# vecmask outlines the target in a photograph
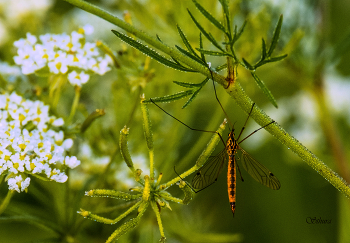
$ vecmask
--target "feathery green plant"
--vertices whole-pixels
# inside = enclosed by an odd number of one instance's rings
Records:
[[[102,18],[116,25],[156,49],[170,56],[171,60],[166,58],[144,44],[117,31],[113,31],[119,38],[165,65],[182,71],[202,73],[209,79],[213,75],[214,81],[225,87],[227,92],[247,114],[253,103],[236,79],[236,73],[235,69],[237,65],[241,65],[248,69],[264,93],[275,106],[277,106],[271,93],[256,74],[255,69],[265,64],[278,61],[286,57],[286,55],[271,57],[272,53],[275,49],[280,33],[282,22],[282,16],[280,17],[270,45],[267,51],[265,40],[262,41],[262,57],[254,66],[247,61],[239,61],[235,54],[233,46],[237,39],[242,34],[245,25],[244,24],[238,32],[235,26],[233,33],[231,27],[231,18],[228,9],[228,0],[219,0],[222,6],[224,19],[224,24],[221,24],[201,6],[194,0],[193,1],[204,16],[225,34],[225,40],[224,44],[226,48],[222,47],[218,41],[196,21],[191,13],[191,17],[200,31],[219,51],[217,52],[212,52],[202,48],[202,43],[197,50],[201,53],[200,58],[192,51],[193,48],[188,47],[188,51],[184,52],[168,46],[157,37],[153,37],[116,17],[109,13],[91,4],[81,0],[65,0],[73,5]],[[293,137],[279,125],[276,123],[266,128],[266,129],[282,143],[295,153],[311,167],[341,192],[350,197],[350,188],[344,180],[326,165],[303,145],[298,140]],[[227,77],[223,76],[217,73],[215,69],[208,71],[208,65],[204,61],[203,53],[215,55],[226,56],[227,62],[219,67],[226,67],[227,71]],[[273,120],[256,105],[250,116],[262,127]],[[196,90],[181,93],[178,95],[163,98],[165,101],[174,100],[191,95],[193,96]],[[193,88],[198,86],[187,84]],[[153,99],[159,102],[161,100]]]

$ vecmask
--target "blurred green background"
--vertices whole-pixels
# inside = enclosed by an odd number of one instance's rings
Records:
[[[261,37],[269,41],[280,14],[285,15],[276,55],[288,53],[287,60],[262,67],[258,73],[276,98],[279,108],[275,109],[259,89],[248,72],[238,68],[238,80],[254,102],[330,167],[340,175],[346,177],[350,154],[350,78],[350,53],[336,46],[350,33],[350,1],[285,1],[232,1],[230,7],[234,24],[241,25],[246,18],[248,22],[246,29],[236,47],[238,55],[252,62],[260,57]],[[187,242],[350,242],[350,221],[349,200],[295,155],[265,131],[260,131],[242,144],[243,148],[273,172],[281,182],[281,190],[274,191],[257,183],[242,169],[243,182],[237,181],[237,195],[236,212],[233,219],[228,202],[225,169],[215,184],[196,194],[195,199],[187,206],[171,203],[172,210],[161,210],[167,241],[172,243]],[[139,98],[143,92],[147,98],[169,95],[182,90],[171,81],[193,82],[200,83],[204,78],[199,74],[191,74],[172,70],[151,60],[149,69],[143,70],[145,57],[122,42],[109,31],[113,29],[120,29],[63,1],[41,1],[46,7],[26,11],[11,1],[0,2],[0,60],[14,66],[13,58],[15,54],[14,41],[25,37],[27,31],[37,36],[47,33],[68,33],[85,24],[91,24],[96,28],[90,41],[101,40],[117,53],[121,68],[115,68],[104,76],[94,76],[83,88],[76,122],[82,122],[87,115],[97,108],[104,108],[107,114],[95,122],[84,135],[78,136],[75,141],[75,152],[83,157],[81,145],[87,142],[96,157],[112,156],[118,146],[119,132],[126,123],[130,127],[129,146],[132,156],[143,156],[147,162],[147,147],[143,136]],[[59,223],[61,193],[65,186],[52,183],[44,183],[34,181],[27,194],[15,195],[3,217],[17,215],[18,219],[10,221],[0,217],[0,243],[11,242],[104,242],[121,223],[112,226],[81,219],[80,214],[75,216],[80,227],[65,226],[70,236],[58,237],[33,223],[38,218],[49,218],[54,224]],[[171,0],[165,2],[153,0],[133,1],[116,1],[103,0],[90,2],[123,18],[124,11],[129,11],[134,26],[153,35],[158,34],[167,45],[183,45],[176,29],[176,23],[180,26],[194,46],[198,46],[199,31],[192,22],[186,9],[190,10],[217,39],[221,40],[222,36],[198,12],[191,1]],[[149,105],[155,144],[155,156],[156,170],[163,173],[162,183],[175,177],[174,164],[178,173],[191,168],[212,135],[190,130],[164,113],[155,106]],[[186,100],[160,105],[167,111],[191,127],[214,131],[225,117],[215,98],[210,81],[187,109],[180,109]],[[72,212],[76,212],[81,207],[96,213],[101,208],[121,203],[112,199],[83,198],[84,191],[95,188],[92,182],[98,174],[79,178],[80,174],[71,174],[73,195]],[[145,215],[138,227],[121,238],[119,242],[157,242],[160,237],[155,216],[150,212]],[[238,108],[221,87],[217,87],[217,93],[231,121],[235,122],[236,131],[240,129],[247,115]],[[39,86],[46,80],[31,75],[4,88],[26,92],[34,86]],[[73,87],[65,87],[57,112],[58,116],[67,117],[74,94]],[[123,180],[111,172],[103,188],[126,190]],[[198,1],[221,21],[221,11],[219,3],[214,1]],[[307,218],[316,218],[331,221],[326,224],[307,224]],[[117,154],[112,170],[117,171],[123,163],[121,156]],[[249,120],[245,135],[259,127],[253,120]],[[207,58],[215,66],[225,63],[225,58]],[[169,190],[175,196],[182,197],[182,192],[175,186]],[[20,215],[24,212],[34,216],[33,220],[21,220]],[[0,188],[0,199],[7,194],[7,186],[3,183]],[[109,218],[117,217],[120,211],[103,215]],[[223,149],[223,145],[219,144],[216,153]],[[342,155],[347,163],[340,163]],[[321,104],[323,100],[326,104],[326,111]],[[213,49],[206,41],[206,47]]]

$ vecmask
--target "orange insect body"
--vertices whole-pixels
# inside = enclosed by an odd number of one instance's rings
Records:
[[[238,145],[234,137],[233,130],[229,135],[229,137],[227,141],[226,149],[229,159],[228,164],[227,177],[227,181],[228,195],[231,208],[233,214],[233,216],[235,212],[236,194],[236,173],[235,154],[237,150]]]

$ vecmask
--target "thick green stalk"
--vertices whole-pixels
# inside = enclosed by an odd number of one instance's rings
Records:
[[[102,18],[116,25],[135,36],[149,45],[175,58],[182,63],[210,78],[212,77],[208,69],[200,64],[194,61],[177,50],[166,45],[154,37],[150,36],[109,13],[93,5],[81,0],[64,0],[84,10]],[[350,197],[350,187],[346,184],[344,180],[335,173],[313,154],[303,146],[300,142],[290,135],[281,127],[276,123],[266,127],[266,130],[274,136],[283,144],[287,146],[290,150],[294,152],[328,181],[336,188],[343,193]],[[250,110],[253,102],[245,93],[238,81],[237,81],[225,90],[247,114]],[[258,124],[265,125],[272,120],[262,110],[255,106],[251,116]],[[227,87],[227,80],[222,76],[216,73],[213,73],[215,81],[225,87]]]

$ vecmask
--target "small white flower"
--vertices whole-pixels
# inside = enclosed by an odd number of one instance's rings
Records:
[[[91,35],[93,33],[94,29],[95,28],[91,25],[87,24],[83,27],[84,33],[84,34],[89,35]]]
[[[53,126],[58,127],[65,125],[64,124],[64,120],[62,118],[58,118],[57,120],[56,118],[52,124]]]
[[[55,59],[47,64],[51,72],[55,74],[59,74],[60,73],[64,74],[67,73],[68,69],[68,65],[70,65],[69,59],[67,58],[67,54],[61,51],[58,51],[55,56]]]
[[[22,192],[29,186],[30,182],[30,178],[28,176],[24,181],[21,175],[20,175],[13,178],[8,179],[8,182],[9,190],[14,190],[18,192],[18,193]]]
[[[51,173],[52,174],[50,178],[50,179],[60,183],[63,183],[67,181],[68,177],[65,173],[60,171],[61,170],[55,169],[53,169]]]
[[[63,142],[62,147],[66,150],[70,149],[73,145],[73,140],[69,138],[67,140],[66,138]]]
[[[7,170],[7,164],[5,160],[4,159],[0,159],[0,175],[5,171]]]
[[[65,158],[65,163],[69,168],[73,169],[80,165],[80,161],[74,156],[71,157],[67,156]]]
[[[90,76],[83,71],[81,73],[75,72],[77,71],[72,71],[72,72],[68,74],[68,78],[69,82],[73,85],[80,86],[88,81]]]

